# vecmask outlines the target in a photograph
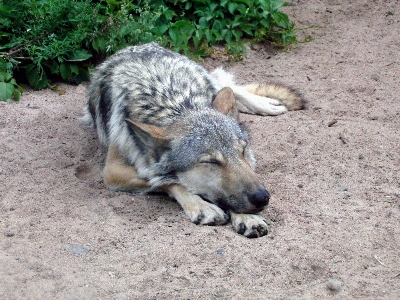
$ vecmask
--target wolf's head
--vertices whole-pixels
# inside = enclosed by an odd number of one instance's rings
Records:
[[[238,213],[253,213],[261,211],[269,202],[269,194],[257,177],[254,171],[255,165],[255,159],[249,144],[248,134],[237,120],[237,112],[232,90],[224,87],[217,95],[212,104],[212,108],[205,108],[200,111],[191,111],[165,130],[156,126],[128,121],[136,134],[146,146],[151,148],[159,158],[154,167],[155,177],[149,183],[157,186],[174,183],[182,185],[192,193],[200,196],[204,199],[217,205],[225,210],[229,210]]]

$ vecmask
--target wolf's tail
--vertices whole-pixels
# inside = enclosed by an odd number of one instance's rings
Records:
[[[253,83],[243,87],[246,91],[259,96],[275,99],[279,101],[289,110],[300,110],[305,108],[305,102],[301,95],[293,89],[282,85],[277,84],[259,83]]]

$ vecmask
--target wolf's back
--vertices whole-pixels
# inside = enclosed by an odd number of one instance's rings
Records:
[[[175,119],[183,114],[188,110],[198,110],[205,106],[209,107],[217,91],[215,82],[204,69],[187,58],[183,56],[160,47],[156,44],[145,44],[147,45],[128,47],[118,52],[109,58],[97,68],[91,79],[91,84],[89,90],[89,99],[87,109],[93,120],[102,144],[107,145],[111,134],[115,131],[115,127],[128,126],[124,123],[126,118],[140,122],[165,127],[173,123]],[[90,119],[87,115],[86,120]]]

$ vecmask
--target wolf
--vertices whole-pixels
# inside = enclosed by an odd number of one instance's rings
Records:
[[[111,56],[96,69],[92,76],[88,91],[89,99],[85,109],[84,121],[96,129],[101,144],[107,148],[107,155],[103,174],[105,183],[111,190],[144,192],[161,190],[176,199],[193,223],[205,225],[223,225],[230,221],[235,231],[249,238],[261,237],[268,233],[269,224],[259,213],[265,208],[271,196],[255,173],[256,160],[251,149],[248,132],[239,121],[239,112],[263,115],[276,115],[303,108],[304,102],[300,95],[291,89],[280,85],[255,83],[243,86],[235,84],[233,75],[220,68],[210,73],[189,58],[166,49],[154,43],[124,48]]]

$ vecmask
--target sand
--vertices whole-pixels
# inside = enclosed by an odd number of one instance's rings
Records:
[[[300,91],[308,103],[307,109],[273,117],[242,115],[241,119],[251,132],[253,149],[258,159],[258,174],[271,194],[270,206],[261,214],[272,221],[272,230],[269,235],[258,239],[248,239],[235,233],[229,225],[216,227],[192,224],[175,201],[161,195],[140,196],[127,193],[109,191],[102,182],[101,175],[105,152],[98,144],[97,136],[79,124],[82,107],[86,101],[86,84],[75,86],[60,84],[65,93],[61,95],[51,90],[34,91],[27,89],[18,104],[0,103],[0,299],[400,299],[400,16],[399,1],[343,1],[296,1],[284,10],[299,28],[319,26],[298,32],[300,40],[309,35],[315,40],[296,45],[287,51],[278,51],[263,43],[249,50],[247,60],[229,65],[219,58],[205,60],[204,65],[209,69],[222,64],[236,76],[238,82],[269,81],[286,83]]]

